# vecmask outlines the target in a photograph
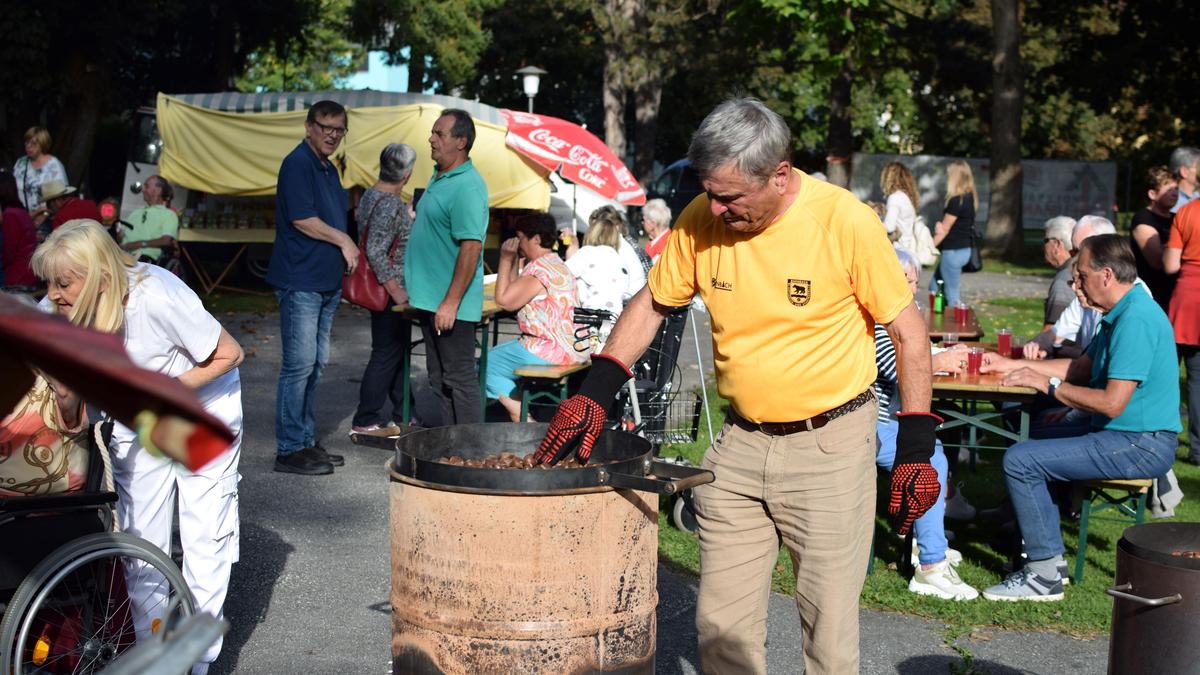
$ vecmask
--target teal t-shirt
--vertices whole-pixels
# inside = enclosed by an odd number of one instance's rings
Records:
[[[125,235],[124,242],[139,241],[150,241],[168,235],[174,239],[178,238],[179,221],[176,213],[163,205],[145,206],[133,212],[130,216],[128,222],[132,225],[132,229]],[[162,249],[157,247],[143,247],[130,252],[135,258],[144,255],[154,260],[161,258]]]
[[[404,262],[405,284],[412,306],[426,311],[435,312],[445,296],[452,279],[461,240],[484,241],[489,218],[487,187],[472,162],[468,161],[438,177],[437,169],[416,207],[416,217],[406,249]],[[477,322],[481,319],[483,296],[483,265],[481,255],[473,278],[459,305],[457,319],[462,321]]]
[[[1167,316],[1149,294],[1131,289],[1102,319],[1096,335],[1087,350],[1093,361],[1090,387],[1104,389],[1109,379],[1137,381],[1137,386],[1122,414],[1115,419],[1094,413],[1091,426],[1097,429],[1139,432],[1166,431],[1181,432],[1178,360],[1173,331]]]

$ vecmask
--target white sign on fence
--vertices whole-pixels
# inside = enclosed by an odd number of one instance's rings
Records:
[[[1048,219],[1061,214],[1075,218],[1089,214],[1112,218],[1116,192],[1116,163],[1110,162],[1068,161],[1064,160],[1023,160],[1022,221],[1025,230],[1041,230]],[[931,226],[941,218],[946,192],[946,166],[956,158],[930,155],[907,156],[888,154],[854,153],[850,191],[864,201],[887,201],[879,186],[880,171],[889,161],[901,161],[914,173],[920,199],[919,212]],[[966,158],[973,174],[980,200],[976,217],[977,230],[982,233],[987,222],[990,160]]]

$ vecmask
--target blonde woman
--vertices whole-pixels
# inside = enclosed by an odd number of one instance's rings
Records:
[[[918,251],[915,229],[917,222],[916,206],[920,203],[913,175],[905,165],[899,162],[891,162],[884,166],[880,176],[880,185],[883,193],[886,197],[886,207],[883,219],[884,225],[891,238],[902,248],[908,251]]]
[[[973,238],[975,222],[975,214],[978,198],[971,169],[965,161],[955,160],[947,166],[947,180],[948,192],[942,218],[934,227],[933,242],[941,252],[939,264],[931,280],[931,290],[936,290],[937,280],[944,281],[947,306],[952,306],[960,301],[960,285],[962,270],[969,260]]]
[[[237,438],[228,450],[196,473],[146,450],[135,432],[117,423],[109,445],[118,497],[117,512],[121,528],[170,552],[175,501],[178,496],[180,531],[184,556],[183,574],[196,600],[197,610],[221,616],[232,564],[238,560],[238,468],[242,430],[241,388],[238,367],[244,355],[239,345],[204,308],[196,294],[171,273],[156,266],[136,262],[114,242],[103,226],[93,220],[73,220],[54,230],[33,255],[31,265],[36,275],[49,284],[43,307],[81,326],[123,335],[128,356],[136,365],[166,374],[195,389],[206,410],[228,425]],[[165,609],[160,584],[146,578],[145,570],[127,570],[135,630],[140,638],[148,636]],[[219,639],[192,670],[193,675],[203,674],[221,651]]]

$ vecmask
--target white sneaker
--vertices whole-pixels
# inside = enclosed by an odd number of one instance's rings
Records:
[[[962,491],[962,484],[960,481],[957,486],[954,496],[946,500],[945,509],[945,518],[957,521],[970,521],[974,519],[976,515],[976,509],[966,499]]]
[[[909,584],[909,591],[922,595],[932,596],[949,600],[972,600],[978,597],[979,592],[961,580],[954,569],[948,561],[942,561],[929,570],[923,570],[917,565],[914,575]]]
[[[945,551],[945,559],[951,566],[956,567],[962,562],[963,558],[961,552],[952,548],[947,547]],[[920,565],[919,558],[919,547],[916,539],[914,537],[911,558],[913,566],[916,567]]]

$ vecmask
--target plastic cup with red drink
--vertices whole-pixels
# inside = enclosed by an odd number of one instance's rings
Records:
[[[1007,355],[1011,353],[1012,341],[1012,333],[1010,329],[1006,328],[1002,328],[997,331],[997,352],[1002,355]]]
[[[973,376],[979,376],[983,360],[984,349],[976,347],[969,349],[967,356],[967,374]]]

